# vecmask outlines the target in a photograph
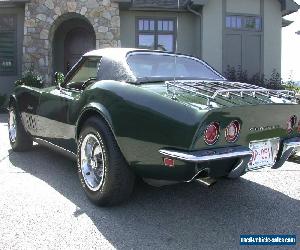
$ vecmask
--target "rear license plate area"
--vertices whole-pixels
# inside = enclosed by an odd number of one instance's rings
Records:
[[[279,138],[270,138],[272,139],[268,139],[259,141],[253,141],[249,143],[249,147],[252,151],[252,157],[249,163],[248,164],[248,171],[254,170],[266,167],[272,167],[275,163],[277,156],[279,150],[280,140]]]

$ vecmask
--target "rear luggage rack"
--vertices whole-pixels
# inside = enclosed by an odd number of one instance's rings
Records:
[[[176,81],[167,81],[166,83],[168,91],[173,93],[173,96],[176,96],[176,90],[171,91],[170,87],[176,88],[199,96],[207,99],[207,106],[211,106],[211,101],[213,101],[219,96],[230,98],[232,96],[240,97],[249,96],[254,98],[258,98],[262,96],[270,98],[274,97],[286,99],[296,103],[297,98],[294,91],[284,90],[276,90],[268,89],[244,83],[224,81],[204,81],[184,80],[186,81],[178,80],[180,81],[174,80]]]

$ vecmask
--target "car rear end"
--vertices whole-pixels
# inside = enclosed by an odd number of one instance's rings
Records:
[[[182,151],[174,149],[163,149],[159,151],[164,157],[183,161],[194,164],[195,171],[190,181],[195,179],[211,177],[213,178],[225,176],[236,178],[249,171],[255,170],[268,167],[277,168],[281,167],[288,158],[300,149],[300,124],[297,119],[300,118],[300,105],[296,104],[291,98],[291,93],[274,91],[269,93],[264,89],[257,90],[253,96],[253,91],[249,91],[249,86],[247,91],[234,91],[230,92],[232,89],[227,88],[228,94],[222,91],[218,94],[214,96],[215,90],[211,93],[203,91],[198,95],[204,104],[204,99],[208,108],[210,104],[210,110],[201,119],[198,130],[195,135],[192,145],[188,151]],[[177,94],[181,91],[181,101],[185,98],[185,92],[192,90],[185,85],[180,85],[187,89],[181,89]],[[194,100],[189,102],[194,108],[201,103]],[[197,96],[194,92],[194,98]],[[216,108],[211,107],[215,105]]]

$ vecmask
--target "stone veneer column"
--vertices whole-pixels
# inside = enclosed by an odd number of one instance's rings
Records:
[[[28,69],[34,65],[34,69],[44,77],[47,83],[50,82],[52,71],[52,41],[56,30],[59,25],[70,16],[75,13],[82,15],[88,20],[93,27],[96,35],[96,48],[113,47],[120,47],[120,24],[119,7],[117,3],[114,3],[109,0],[81,0],[73,1],[51,0],[33,0],[29,3],[26,3],[25,8],[24,38],[23,47],[23,71]]]

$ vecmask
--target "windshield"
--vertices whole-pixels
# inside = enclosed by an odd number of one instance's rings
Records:
[[[222,80],[226,79],[219,74],[207,65],[198,59],[181,55],[177,55],[175,60],[175,55],[170,54],[156,53],[137,53],[131,55],[127,58],[127,62],[134,74],[138,79],[153,79],[157,78],[162,79],[171,79],[175,77],[177,79],[214,80]],[[176,60],[176,68],[175,66],[175,62]]]

